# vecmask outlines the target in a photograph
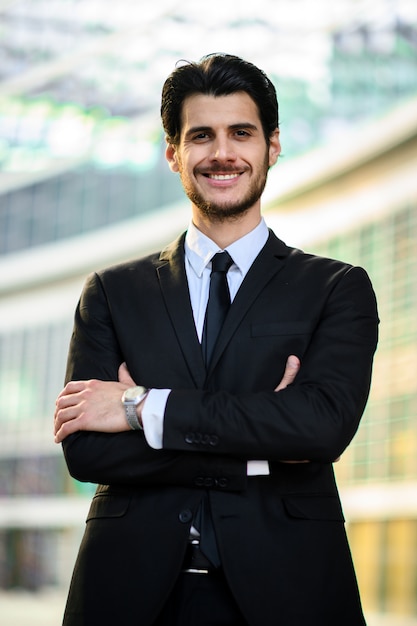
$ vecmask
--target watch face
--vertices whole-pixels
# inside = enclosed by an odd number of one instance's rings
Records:
[[[124,400],[127,401],[131,401],[131,402],[135,400],[141,396],[146,392],[146,389],[142,386],[137,386],[129,388],[124,392]]]

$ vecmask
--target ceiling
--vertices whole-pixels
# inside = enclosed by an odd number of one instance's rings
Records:
[[[40,138],[40,118],[55,116],[55,106],[75,105],[82,111],[94,112],[95,119],[123,120],[149,132],[159,125],[159,101],[162,84],[179,59],[195,60],[208,53],[221,51],[236,54],[252,61],[272,76],[297,78],[316,86],[326,83],[332,35],[337,31],[352,29],[362,24],[383,25],[400,21],[417,29],[417,4],[415,0],[261,0],[255,2],[178,0],[0,0],[0,166],[7,150],[9,158],[2,171],[25,168],[21,145],[18,159],[11,163],[10,152],[19,135],[26,147]],[[77,133],[66,117],[66,123],[55,127],[52,145],[72,143],[71,156],[82,152],[89,120],[83,120],[82,132]],[[35,102],[44,106],[30,109],[30,116],[22,108]],[[40,167],[41,157],[39,152],[35,167]]]
[[[417,25],[417,3],[413,0],[301,0],[260,0],[248,3],[220,0],[201,3],[196,0],[159,0],[154,3],[144,0],[0,0],[0,97],[22,95],[46,95],[59,102],[76,102],[84,107],[103,106],[114,115],[135,116],[152,111],[157,107],[162,83],[180,58],[195,60],[208,52],[220,51],[234,53],[253,61],[267,71],[280,75],[301,75],[312,81],[323,75],[329,47],[328,37],[334,30],[369,21],[380,22],[401,18]]]

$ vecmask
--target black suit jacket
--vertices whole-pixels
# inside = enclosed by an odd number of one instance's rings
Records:
[[[224,573],[249,624],[256,626],[358,626],[364,624],[352,563],[345,535],[343,515],[334,478],[332,461],[342,454],[356,432],[368,396],[378,321],[374,294],[365,270],[289,248],[272,233],[252,266],[234,300],[216,346],[210,369],[206,371],[194,324],[184,266],[184,235],[163,252],[94,274],[88,279],[77,309],[68,360],[67,379],[91,379],[116,380],[119,364],[125,360],[134,380],[147,387],[172,389],[165,412],[163,450],[150,449],[141,431],[112,434],[80,432],[65,439],[63,446],[69,470],[75,478],[99,484],[89,515],[70,590],[65,619],[66,626],[150,625],[170,592],[180,570],[193,516],[204,492],[208,490]],[[273,391],[283,375],[288,354],[297,354],[303,364],[294,384],[279,393]],[[246,477],[247,459],[268,459],[270,476]],[[286,464],[281,461],[310,459],[310,464]]]

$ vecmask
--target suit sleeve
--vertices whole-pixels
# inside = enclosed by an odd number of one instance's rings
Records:
[[[369,394],[373,356],[376,348],[378,321],[375,297],[368,277],[364,269],[347,267],[326,298],[307,349],[301,357],[301,369],[294,384],[277,393],[273,391],[274,387],[235,394],[224,391],[198,391],[176,390],[169,397],[165,416],[164,445],[166,449],[195,451],[203,448],[216,454],[239,455],[248,458],[265,458],[271,462],[283,460],[308,460],[320,462],[331,462],[343,453],[357,430]],[[305,308],[309,311],[309,303],[305,301]]]
[[[215,456],[196,451],[192,454],[185,454],[181,451],[155,450],[149,447],[142,432],[133,431],[113,434],[92,432],[78,432],[67,437],[62,444],[66,461],[70,474],[79,481],[105,484],[148,485],[200,487],[209,479],[214,487],[218,481],[223,490],[243,490],[246,485],[246,463],[239,459],[219,454]],[[113,324],[110,306],[99,277],[94,273],[87,281],[76,310],[74,326],[68,356],[66,381],[95,379],[106,380],[117,380],[118,367],[125,359]]]

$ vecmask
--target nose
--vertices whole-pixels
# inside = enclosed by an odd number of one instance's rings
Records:
[[[211,156],[211,159],[215,161],[231,161],[235,160],[237,156],[234,150],[234,147],[231,140],[226,137],[217,137],[213,144],[213,148]]]

